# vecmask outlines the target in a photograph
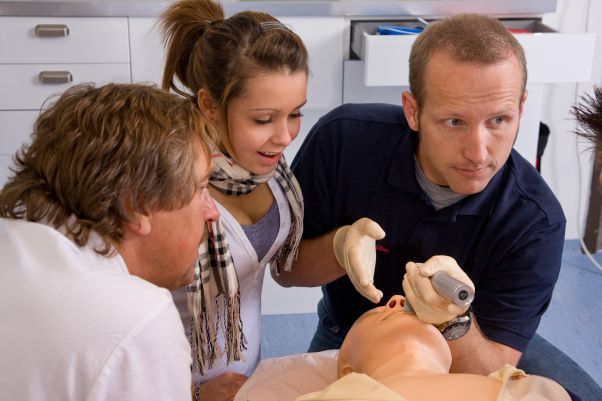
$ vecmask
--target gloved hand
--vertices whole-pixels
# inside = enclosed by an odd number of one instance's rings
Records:
[[[347,271],[347,275],[358,292],[374,303],[378,303],[384,294],[373,285],[373,281],[376,258],[375,241],[384,238],[385,233],[377,223],[368,218],[362,218],[350,225],[344,226],[337,230],[333,240],[333,247],[335,256],[340,265]]]
[[[423,264],[417,264],[409,261],[406,265],[406,272],[402,284],[406,298],[414,310],[418,318],[425,322],[438,325],[454,319],[456,316],[464,314],[468,310],[469,306],[459,306],[447,299],[439,295],[434,288],[429,278],[437,272],[442,271],[470,286],[474,291],[474,284],[453,258],[448,256],[438,255],[432,257]]]

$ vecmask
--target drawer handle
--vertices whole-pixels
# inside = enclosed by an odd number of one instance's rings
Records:
[[[35,30],[35,35],[38,37],[64,37],[69,35],[69,30],[68,26],[61,24],[39,24],[41,25],[36,25]]]
[[[68,71],[41,71],[39,74],[39,81],[43,84],[63,84],[72,82],[73,78],[71,73]]]

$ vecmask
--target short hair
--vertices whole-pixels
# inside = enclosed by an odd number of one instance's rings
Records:
[[[158,210],[175,210],[189,203],[195,193],[196,184],[195,169],[199,155],[198,143],[209,161],[208,151],[202,139],[203,132],[200,113],[196,107],[180,97],[151,86],[128,84],[108,84],[99,88],[89,83],[70,87],[39,116],[34,125],[31,144],[23,146],[13,158],[12,175],[0,192],[0,217],[46,222],[55,228],[64,227],[67,236],[80,246],[87,244],[92,231],[100,235],[104,246],[95,250],[102,255],[110,254],[123,239],[122,223],[133,220],[134,214],[144,214]]]
[[[227,107],[230,100],[241,95],[246,81],[251,78],[267,72],[308,73],[308,52],[300,37],[269,14],[260,12],[246,11],[240,12],[228,18],[224,18],[223,7],[214,0],[181,0],[175,2],[164,11],[160,19],[166,50],[166,59],[162,85],[163,89],[170,89],[196,103],[199,89],[205,89],[219,107],[220,117],[223,121],[227,121]],[[220,138],[215,136],[214,140],[219,144]]]
[[[577,121],[578,127],[575,133],[579,136],[589,141],[594,152],[595,161],[598,166],[602,165],[602,87],[594,87],[594,96],[587,94],[582,96],[579,103],[573,106],[571,110]]]
[[[418,35],[412,47],[409,59],[409,82],[411,91],[419,106],[424,102],[425,92],[424,78],[427,65],[433,54],[440,51],[444,52],[457,62],[492,64],[508,59],[511,53],[515,56],[522,71],[522,94],[525,90],[527,78],[527,69],[524,49],[514,36],[498,19],[488,16],[478,14],[464,13],[429,23],[422,33]]]

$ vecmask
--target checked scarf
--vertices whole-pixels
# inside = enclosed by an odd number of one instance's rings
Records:
[[[246,349],[246,339],[243,332],[240,314],[240,294],[237,276],[224,229],[219,221],[208,221],[207,228],[208,233],[207,240],[199,248],[199,258],[195,271],[195,281],[187,288],[187,303],[192,316],[191,342],[193,358],[193,371],[204,374],[222,354],[217,342],[217,333],[221,327],[224,334],[227,363],[243,359],[242,351]],[[239,166],[235,161],[214,149],[212,152],[213,172],[210,178],[210,184],[228,196],[241,196],[249,193],[257,186],[275,176],[288,201],[291,212],[291,229],[284,243],[278,250],[270,261],[275,267],[277,272],[292,270],[292,262],[296,259],[303,229],[303,201],[301,191],[296,179],[290,170],[283,156],[273,171],[265,175],[256,175]]]

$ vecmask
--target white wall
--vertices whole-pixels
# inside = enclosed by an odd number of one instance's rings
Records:
[[[577,84],[551,84],[546,86],[542,114],[542,121],[549,125],[551,132],[550,138],[542,160],[542,174],[562,204],[567,220],[566,239],[575,239],[583,236],[589,199],[592,167],[592,158],[585,145],[572,132],[577,128],[569,110],[584,93],[592,93],[593,84],[602,85],[602,23],[599,18],[602,14],[602,0],[571,0],[569,5],[569,0],[558,0],[556,13],[544,15],[543,22],[561,32],[570,33],[592,32],[597,34],[592,78],[592,82]]]

